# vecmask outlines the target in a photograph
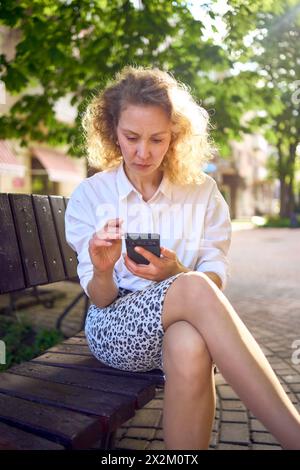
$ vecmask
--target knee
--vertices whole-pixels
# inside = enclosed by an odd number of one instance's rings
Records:
[[[207,305],[217,301],[218,298],[217,293],[217,288],[215,288],[212,281],[203,273],[193,271],[185,273],[177,279],[181,282],[179,287],[184,305],[188,306],[189,305],[195,306],[196,305]]]
[[[188,381],[191,385],[193,381],[199,380],[199,375],[210,375],[212,366],[212,359],[206,344],[203,338],[193,326],[187,322],[183,321],[178,321],[169,326],[165,333],[163,343],[163,362],[165,371],[167,376],[171,375],[185,385]]]

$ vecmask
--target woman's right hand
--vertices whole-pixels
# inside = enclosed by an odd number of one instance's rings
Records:
[[[122,219],[117,218],[115,219],[108,220],[104,227],[93,235],[89,242],[89,254],[94,267],[98,273],[102,273],[111,271],[112,273],[115,264],[120,257],[122,252],[122,238],[123,232],[121,228],[123,221]]]

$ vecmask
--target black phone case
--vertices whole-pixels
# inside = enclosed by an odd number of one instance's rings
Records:
[[[127,254],[132,260],[138,264],[150,264],[148,260],[134,250],[134,247],[139,246],[144,248],[160,258],[160,235],[155,233],[128,233],[125,235],[125,239]]]

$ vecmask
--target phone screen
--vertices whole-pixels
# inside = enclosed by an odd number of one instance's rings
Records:
[[[128,257],[138,264],[149,264],[149,261],[140,254],[133,249],[137,246],[140,246],[144,248],[160,258],[160,235],[156,233],[126,233],[125,238],[126,248]]]

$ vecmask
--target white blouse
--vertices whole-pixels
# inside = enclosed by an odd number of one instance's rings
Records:
[[[127,177],[122,163],[116,169],[103,171],[83,180],[72,194],[67,207],[65,216],[66,238],[69,245],[77,252],[78,262],[77,270],[81,286],[88,295],[87,286],[93,275],[93,267],[88,250],[88,243],[93,234],[104,226],[107,220],[119,217],[124,220],[122,228],[124,232],[160,233],[161,245],[175,251],[179,260],[185,267],[201,272],[214,272],[222,279],[222,291],[226,285],[228,274],[228,263],[227,256],[231,239],[231,224],[228,206],[220,192],[214,179],[205,174],[203,184],[181,185],[174,184],[164,175],[159,187],[153,196],[145,203],[140,192],[134,187]],[[113,275],[116,285],[133,291],[141,289],[155,282],[134,275],[126,268],[123,257],[126,252],[125,240],[122,239],[122,254],[115,265]]]

